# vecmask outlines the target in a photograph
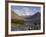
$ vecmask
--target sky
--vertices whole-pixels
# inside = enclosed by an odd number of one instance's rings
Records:
[[[11,8],[12,12],[13,11],[20,16],[31,15],[33,15],[38,12],[41,12],[41,8],[40,7],[28,6],[16,6],[12,5]]]

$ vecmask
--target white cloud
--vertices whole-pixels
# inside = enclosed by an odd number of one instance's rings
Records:
[[[13,10],[14,12],[20,16],[22,16],[31,15],[31,16],[35,13],[30,11],[29,12],[29,8],[22,8],[22,10]]]
[[[20,16],[25,15],[19,10],[14,10],[14,12]]]
[[[25,9],[24,13],[25,11],[25,15],[33,15],[35,13],[33,12],[28,11],[31,9],[27,8],[23,8],[24,11]]]

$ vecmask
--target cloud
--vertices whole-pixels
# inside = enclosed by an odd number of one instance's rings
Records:
[[[18,10],[18,9],[15,10],[13,9],[14,12],[20,16],[31,15],[35,14],[34,13],[28,10],[30,9],[26,8],[23,8],[22,10]]]
[[[33,12],[28,8],[23,8],[25,15],[33,15],[35,13]]]
[[[38,11],[40,11],[40,8],[34,8],[36,7],[33,8],[29,7],[31,8],[27,7],[16,7],[12,8],[13,11],[20,16],[31,15],[32,16],[33,15]]]
[[[21,10],[14,10],[14,12],[20,16],[23,14],[19,11]]]

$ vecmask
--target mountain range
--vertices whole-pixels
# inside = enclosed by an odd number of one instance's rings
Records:
[[[26,21],[33,21],[40,20],[40,12],[37,12],[37,13],[31,16],[25,17]]]
[[[13,19],[16,23],[17,20],[17,22],[21,22],[22,24],[22,20],[24,24],[24,21],[31,21],[35,22],[36,20],[36,22],[40,20],[40,12],[38,12],[31,16],[18,16],[15,12],[11,11],[11,18],[13,22]]]

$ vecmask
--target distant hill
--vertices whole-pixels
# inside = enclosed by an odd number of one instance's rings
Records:
[[[31,19],[37,17],[41,16],[40,15],[40,12],[36,13],[34,15],[30,16],[26,16],[26,19]]]
[[[40,12],[38,12],[32,16],[30,16],[26,17],[26,21],[29,21],[36,22],[40,23],[40,18],[41,20],[40,16]]]
[[[33,19],[35,21],[39,19],[40,19],[40,12],[37,13],[32,16],[31,15],[31,19]]]
[[[26,20],[25,21],[26,23],[29,27],[30,30],[30,26],[33,30],[39,30],[40,28],[40,23],[41,17],[40,16],[40,12],[37,12],[37,13],[31,16],[26,17]]]

